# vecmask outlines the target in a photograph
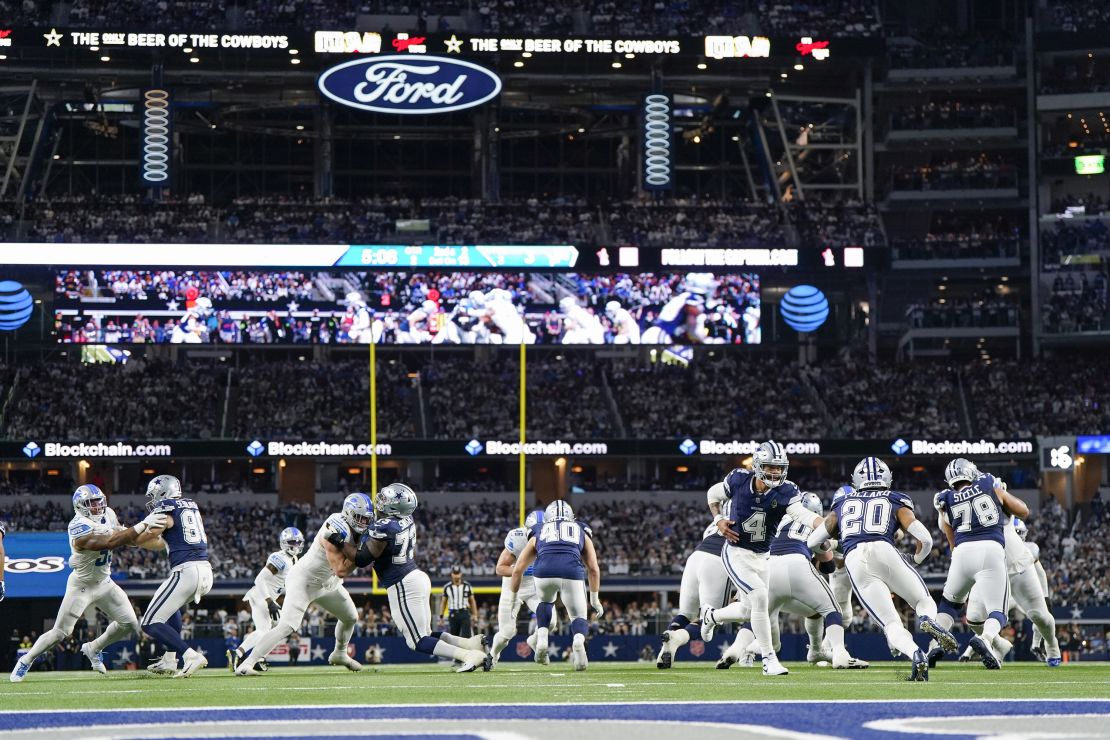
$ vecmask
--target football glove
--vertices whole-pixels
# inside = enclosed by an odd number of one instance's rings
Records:
[[[337,548],[342,550],[346,542],[346,538],[345,533],[339,532],[332,532],[327,536],[326,540]]]
[[[151,513],[135,527],[140,534],[149,529],[164,529],[169,521],[168,515],[161,513]]]
[[[604,614],[604,609],[600,601],[598,592],[590,592],[590,606],[596,611],[595,619],[600,620]]]
[[[267,607],[272,621],[277,622],[280,618],[281,610],[280,606],[271,599],[267,601]]]

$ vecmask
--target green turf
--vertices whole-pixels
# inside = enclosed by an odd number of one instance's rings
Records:
[[[1040,664],[1009,664],[1000,672],[987,671],[978,665],[946,663],[933,670],[929,684],[902,682],[908,663],[880,663],[867,670],[839,671],[791,663],[789,677],[763,677],[757,668],[716,671],[711,663],[679,663],[671,670],[661,671],[646,663],[595,662],[586,673],[574,673],[566,663],[543,667],[526,663],[504,663],[489,673],[454,674],[449,667],[432,664],[372,666],[357,674],[331,667],[275,668],[263,675],[238,679],[225,670],[208,669],[188,679],[150,676],[142,672],[117,671],[103,677],[89,672],[31,673],[22,684],[0,684],[0,710],[48,709],[129,708],[325,704],[596,702],[696,700],[822,699],[883,700],[910,698],[961,699],[1024,698],[1110,698],[1110,663],[1078,663],[1050,669]]]

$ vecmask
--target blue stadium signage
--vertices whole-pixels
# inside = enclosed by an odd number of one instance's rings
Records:
[[[324,96],[342,105],[367,111],[408,115],[422,115],[452,112],[481,105],[496,97],[501,92],[502,82],[496,74],[480,65],[458,59],[430,56],[390,55],[356,60],[337,65],[323,72],[318,79],[318,88]]]

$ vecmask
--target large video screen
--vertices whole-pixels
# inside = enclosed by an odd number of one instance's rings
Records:
[[[55,273],[56,340],[63,343],[118,344],[146,343],[469,344],[754,344],[760,343],[760,282],[754,273],[558,273],[446,271],[320,272],[294,271],[62,270]]]

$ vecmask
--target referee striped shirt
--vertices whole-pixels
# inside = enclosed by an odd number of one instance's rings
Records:
[[[460,584],[447,583],[442,590],[447,601],[447,607],[449,611],[461,610],[465,610],[469,609],[469,600],[472,594],[472,588],[469,582],[463,580]]]

